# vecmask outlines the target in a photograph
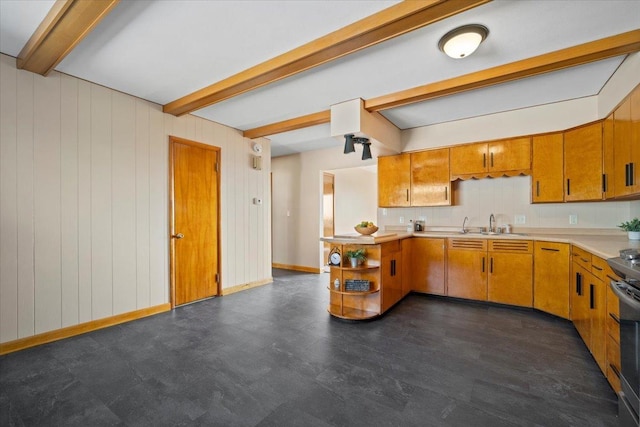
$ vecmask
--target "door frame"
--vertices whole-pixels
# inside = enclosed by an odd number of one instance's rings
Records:
[[[221,295],[222,274],[221,263],[221,188],[222,167],[221,147],[211,145],[171,135],[169,135],[169,211],[168,215],[169,225],[170,271],[169,270],[170,286],[170,300],[171,308],[175,309],[176,292],[175,273],[175,240],[173,237],[175,234],[175,199],[174,164],[175,157],[174,148],[176,143],[187,145],[217,152],[217,169],[218,179],[216,180],[217,204],[216,208],[217,216],[217,234],[216,239],[217,249],[218,279],[216,285],[216,297]]]

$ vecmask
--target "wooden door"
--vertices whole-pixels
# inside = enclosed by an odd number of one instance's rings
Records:
[[[490,252],[489,257],[488,294],[488,301],[525,307],[532,307],[533,303],[533,276],[532,255],[523,253],[512,253]]]
[[[449,239],[447,251],[447,296],[487,301],[487,262],[486,241],[477,239]]]
[[[606,317],[607,313],[606,308],[606,288],[604,282],[592,274],[589,274],[589,285],[587,293],[589,300],[590,336],[590,350],[602,371],[606,373]]]
[[[537,241],[534,244],[534,308],[566,319],[570,318],[569,313],[570,271],[569,244],[563,243]]]
[[[566,184],[565,193],[565,201],[578,201],[601,200],[603,195],[602,186],[602,122],[597,122],[564,132],[564,168]]]
[[[590,341],[590,328],[589,305],[589,276],[592,274],[576,262],[573,262],[572,268],[573,268],[571,285],[571,318],[576,328],[583,340],[587,345]]]
[[[631,125],[630,136],[631,146],[630,161],[632,170],[630,175],[632,183],[631,188],[631,192],[634,194],[640,194],[640,86],[637,86],[630,96],[631,102]]]
[[[219,267],[220,263],[219,242],[219,148],[170,136],[171,192],[171,256],[172,304],[176,306],[218,295],[219,291]]]
[[[412,277],[413,283],[412,290],[425,293],[441,295],[445,295],[445,239],[431,238],[413,238],[413,242],[411,264]]]
[[[381,264],[380,268],[381,272],[382,295],[381,310],[383,313],[387,310],[402,298],[402,246],[399,240],[381,244]]]
[[[463,175],[484,174],[487,170],[487,155],[488,143],[475,143],[477,144],[472,144],[450,147],[450,164],[451,180]]]
[[[631,101],[629,97],[614,111],[614,136],[613,140],[614,150],[614,188],[616,197],[625,196],[631,193],[632,189],[629,178],[630,174],[631,138]]]
[[[378,157],[378,203],[380,207],[405,207],[410,206],[410,154],[406,153],[401,155]]]
[[[613,113],[605,119],[603,123],[603,199],[610,199],[615,197],[615,185],[614,178],[616,174],[615,171],[615,155],[614,144],[615,140],[614,135],[614,115]]]
[[[531,137],[518,138],[491,142],[488,145],[488,171],[527,171],[531,169]]]
[[[411,206],[432,206],[451,205],[451,187],[449,165],[449,148],[432,150],[411,153]]]
[[[532,137],[532,203],[564,202],[563,147],[563,132],[549,134]]]

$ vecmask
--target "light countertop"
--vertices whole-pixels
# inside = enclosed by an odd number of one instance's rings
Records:
[[[509,239],[568,243],[579,247],[595,255],[605,259],[619,256],[619,251],[623,249],[632,248],[640,249],[640,241],[630,240],[624,235],[620,233],[600,234],[568,234],[544,232],[529,232],[525,234],[504,234],[488,235],[476,233],[461,234],[455,231],[425,231],[412,233],[404,231],[386,231],[375,233],[370,236],[363,236],[356,234],[341,235],[319,239],[329,243],[352,244],[377,244],[411,237],[426,238],[453,238],[476,239]]]

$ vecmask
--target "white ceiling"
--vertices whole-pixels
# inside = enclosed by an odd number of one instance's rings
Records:
[[[355,98],[370,98],[461,75],[640,28],[640,0],[542,0],[530,1],[496,0],[487,4],[297,75],[202,109],[193,114],[242,130],[328,109],[333,104]],[[221,1],[165,0],[161,1],[124,0],[55,68],[60,71],[161,104],[171,101],[303,44],[392,5],[395,1]],[[384,111],[386,117],[403,129],[588,96],[596,95],[624,59],[619,57],[536,77]],[[51,6],[54,0],[21,1],[0,0],[0,52],[16,56]],[[463,60],[449,59],[437,49],[439,37],[453,28],[467,23],[478,23],[490,28],[489,37],[473,55]],[[329,133],[328,124],[271,136],[274,156],[341,145]]]

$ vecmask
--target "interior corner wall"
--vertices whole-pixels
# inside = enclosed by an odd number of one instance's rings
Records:
[[[272,200],[273,204],[272,230],[273,234],[273,263],[320,269],[323,263],[320,238],[322,234],[322,172],[361,166],[376,165],[378,156],[381,152],[379,147],[371,146],[373,159],[361,161],[361,151],[345,155],[341,147],[302,153],[273,158],[271,163],[273,188]],[[377,181],[370,185],[377,186]]]
[[[335,176],[334,187],[334,222],[335,234],[343,234],[354,233],[354,226],[362,221],[371,221],[377,223],[377,174],[374,169],[373,171],[365,168],[348,168],[350,169],[334,170],[329,172]]]
[[[242,137],[239,131],[190,115],[179,118],[162,113],[161,106],[79,79],[55,72],[46,77],[16,69],[15,58],[0,54],[0,263],[0,343],[169,302],[168,136],[172,135],[221,147],[221,247],[223,288],[271,278],[269,184],[270,162],[269,140],[263,140],[263,168],[260,172],[251,167],[251,141]],[[253,196],[265,200],[264,205],[252,205]]]
[[[635,87],[640,84],[640,52],[636,52],[628,56],[605,85],[598,95],[598,110],[600,119],[606,118]]]

